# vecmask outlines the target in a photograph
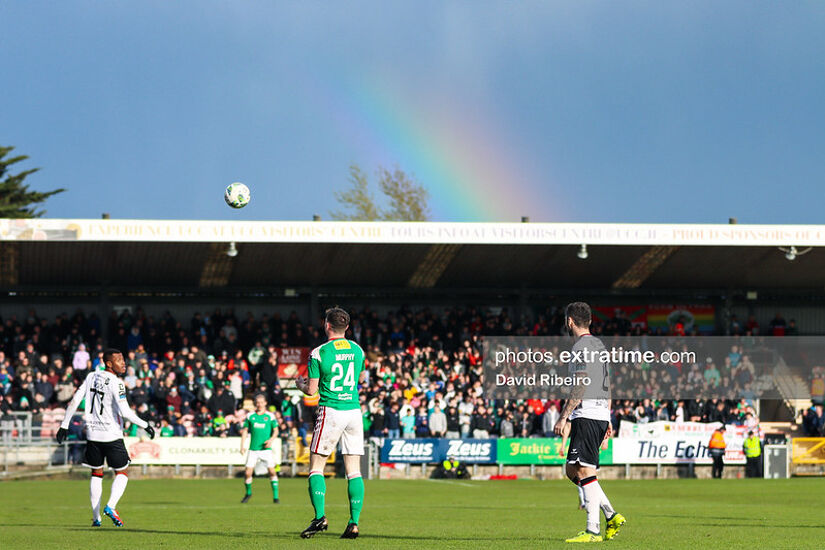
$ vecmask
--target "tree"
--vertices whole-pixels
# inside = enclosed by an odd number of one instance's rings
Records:
[[[369,221],[375,220],[380,218],[380,213],[375,203],[374,198],[369,188],[367,177],[357,165],[354,164],[349,167],[350,174],[348,180],[350,183],[350,188],[346,191],[336,191],[334,195],[341,205],[348,209],[350,213],[338,211],[330,212],[331,217],[335,220],[346,220]]]
[[[345,207],[345,211],[333,211],[329,213],[334,220],[365,221],[426,221],[430,218],[429,193],[424,186],[397,167],[392,172],[380,166],[377,172],[379,189],[389,206],[385,209],[378,205],[370,188],[367,177],[357,165],[353,164],[350,168],[350,188],[344,191],[335,192],[334,196]]]
[[[16,174],[10,174],[9,169],[12,165],[30,158],[25,155],[6,158],[15,148],[10,146],[0,146],[0,218],[30,218],[41,217],[46,211],[36,209],[36,205],[43,203],[51,196],[65,191],[65,189],[58,189],[46,192],[31,191],[24,181],[26,177],[38,171],[39,168],[25,170]]]

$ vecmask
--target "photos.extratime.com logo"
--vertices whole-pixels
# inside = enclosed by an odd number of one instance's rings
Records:
[[[698,336],[635,336],[603,335],[575,338],[568,336],[515,336],[486,336],[483,341],[483,369],[482,390],[488,399],[567,399],[574,395],[584,399],[632,399],[644,396],[654,399],[749,399],[771,398],[778,390],[777,381],[791,375],[811,380],[811,384],[796,384],[792,390],[794,399],[821,399],[825,385],[811,374],[821,368],[820,358],[825,356],[825,337],[791,336],[778,337]]]

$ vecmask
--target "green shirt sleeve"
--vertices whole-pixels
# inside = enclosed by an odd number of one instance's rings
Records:
[[[310,379],[320,378],[320,353],[318,347],[311,352],[310,358],[308,364],[308,375]]]

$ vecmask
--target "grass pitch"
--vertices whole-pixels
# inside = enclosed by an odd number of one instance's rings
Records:
[[[87,481],[16,481],[0,483],[0,549],[59,548],[145,549],[150,548],[406,548],[570,548],[562,541],[585,527],[585,513],[576,509],[577,500],[573,485],[560,481],[367,481],[360,538],[354,541],[340,540],[348,515],[345,479],[327,480],[327,514],[331,529],[307,541],[297,536],[312,518],[305,479],[281,479],[281,504],[273,505],[267,479],[255,478],[251,503],[242,506],[243,486],[242,480],[132,480],[118,508],[126,527],[117,530],[104,515],[102,528],[91,528]],[[788,480],[678,480],[606,481],[601,483],[616,509],[626,515],[628,522],[615,540],[600,543],[614,549],[637,548],[754,548],[822,548],[825,535],[825,479],[792,479]],[[110,480],[104,482],[103,505],[108,499]]]

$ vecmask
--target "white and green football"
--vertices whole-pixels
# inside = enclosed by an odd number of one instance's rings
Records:
[[[248,204],[251,198],[249,189],[244,183],[236,182],[227,186],[225,193],[225,201],[230,207],[238,209],[242,208]]]

